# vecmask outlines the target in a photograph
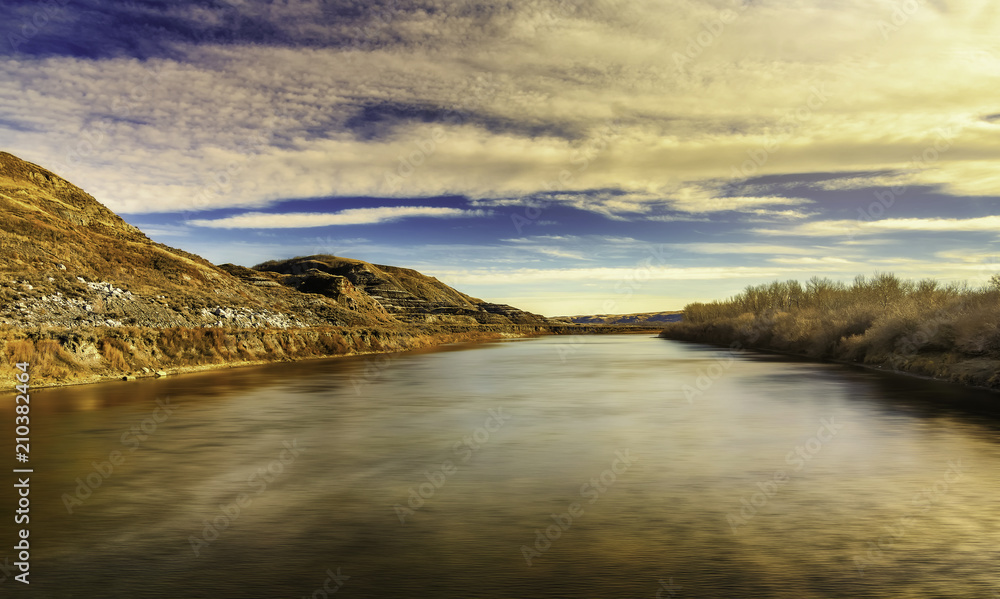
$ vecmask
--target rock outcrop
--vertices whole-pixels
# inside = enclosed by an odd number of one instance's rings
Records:
[[[317,293],[333,299],[348,309],[372,311],[387,314],[400,321],[409,323],[482,324],[548,324],[548,319],[510,306],[488,303],[455,290],[436,279],[413,270],[328,255],[316,255],[281,261],[271,261],[255,266],[253,271],[278,274],[277,280],[282,284],[302,292]],[[240,273],[246,278],[260,276],[256,274]],[[230,265],[224,266],[234,272]]]
[[[82,190],[42,167],[0,152],[0,355],[0,383],[13,381],[15,362],[30,362],[36,385],[142,377],[188,369],[369,352],[396,351],[450,341],[487,339],[566,330],[541,316],[473,298],[414,270],[325,255],[270,262],[251,268],[229,264],[217,266],[194,254],[153,241]]]

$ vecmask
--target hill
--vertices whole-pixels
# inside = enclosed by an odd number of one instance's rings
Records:
[[[666,311],[665,312],[639,313],[610,315],[606,314],[598,315],[584,315],[561,317],[556,317],[555,320],[567,321],[578,324],[607,325],[619,325],[649,327],[661,326],[667,323],[678,322],[682,320],[682,311]]]
[[[551,331],[549,321],[541,316],[474,298],[414,270],[325,255],[266,262],[251,268],[229,264],[218,266],[196,255],[153,241],[81,189],[44,168],[7,153],[0,154],[0,343],[6,362],[0,366],[0,380],[13,374],[11,363],[32,358],[42,382],[53,383],[150,373],[156,370],[401,349],[446,341]]]
[[[507,305],[490,303],[467,295],[415,270],[391,266],[371,264],[363,261],[327,255],[316,255],[280,261],[269,261],[254,267],[254,272],[279,274],[275,281],[299,291],[317,293],[333,298],[350,309],[373,309],[404,322],[463,324],[548,324],[548,319]],[[238,272],[229,265],[225,265],[232,272]],[[243,277],[248,273],[238,271]]]

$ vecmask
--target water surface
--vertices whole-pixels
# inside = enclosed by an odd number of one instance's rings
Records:
[[[464,597],[995,597],[1000,589],[1000,451],[996,395],[925,381],[848,368],[636,336],[545,337],[384,357],[336,359],[213,372],[165,379],[36,391],[32,406],[32,585],[2,581],[2,595],[38,597],[324,597]],[[9,472],[0,493],[5,512],[14,512]],[[0,529],[6,547],[16,539],[9,515]],[[0,418],[4,431],[13,427],[9,400]],[[11,434],[3,433],[3,455],[12,455]]]

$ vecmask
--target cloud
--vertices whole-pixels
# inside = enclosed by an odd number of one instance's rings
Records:
[[[509,245],[490,248],[491,256],[495,256],[500,252],[512,250],[520,253],[521,261],[525,260],[525,256],[539,255],[585,261],[607,261],[626,258],[631,254],[645,250],[651,251],[652,245],[634,238],[608,235],[535,235],[518,238],[503,238],[498,241]]]
[[[684,268],[670,267],[654,268],[618,267],[598,268],[513,269],[501,271],[489,269],[478,270],[436,271],[434,275],[453,284],[495,284],[516,282],[521,283],[574,281],[579,282],[593,281],[604,282],[635,281],[637,270],[642,270],[643,281],[662,281],[767,278],[779,276],[786,273],[799,271],[781,267],[694,267]]]
[[[791,255],[800,256],[804,254],[829,254],[831,248],[753,243],[687,243],[685,244],[672,244],[670,248],[690,253],[714,255],[762,254],[785,255]]]
[[[804,266],[827,266],[831,265],[842,266],[856,263],[842,258],[830,257],[817,258],[813,257],[801,257],[795,258],[779,257],[769,259],[769,261],[778,264],[784,264]]]
[[[678,214],[670,214],[666,215],[658,215],[645,217],[645,220],[657,222],[710,222],[710,219],[706,217],[700,217]]]
[[[760,217],[758,220],[771,220],[775,219],[784,220],[797,220],[815,216],[819,213],[813,212],[801,212],[793,210],[778,210],[756,209],[748,211],[749,214]]]
[[[754,229],[755,233],[767,235],[783,235],[817,237],[828,237],[916,232],[985,232],[994,233],[1000,229],[1000,216],[988,216],[965,219],[939,218],[902,218],[871,221],[855,220],[823,220],[806,223],[785,229]]]
[[[914,175],[914,183],[939,187],[945,193],[955,196],[977,197],[975,196],[995,197],[1000,196],[1000,174],[997,160],[968,160],[960,162],[946,163],[934,168],[929,168]]]
[[[594,260],[594,258],[585,256],[581,253],[555,247],[539,246],[530,246],[527,248],[532,252],[557,258],[564,258],[573,260],[588,261]]]
[[[538,235],[536,236],[518,238],[511,238],[501,239],[502,242],[522,245],[533,244],[540,242],[575,242],[580,240],[580,237],[573,235]]]
[[[334,213],[293,213],[275,214],[252,212],[219,219],[195,219],[187,222],[191,225],[205,227],[231,229],[256,228],[270,229],[289,228],[304,228],[349,225],[369,225],[395,221],[407,218],[463,218],[488,216],[487,211],[439,207],[405,206],[403,207],[388,207],[349,209]]]
[[[664,208],[691,214],[802,205],[764,203],[761,197],[686,197],[673,192],[736,180],[749,159],[753,176],[809,173],[906,172],[914,156],[935,145],[935,129],[953,130],[950,147],[909,179],[959,196],[997,194],[994,77],[1000,65],[995,40],[999,14],[982,0],[950,0],[945,11],[927,2],[886,40],[874,24],[891,20],[894,5],[889,2],[800,0],[793,4],[774,2],[611,0],[585,4],[540,0],[519,3],[403,1],[337,2],[106,3],[84,0],[68,4],[16,53],[0,63],[0,130],[9,150],[41,164],[54,166],[119,213],[264,207],[280,199],[341,196],[414,198],[456,193],[473,198],[526,198],[559,190],[559,201],[617,218],[658,217]],[[724,9],[747,7],[681,68],[675,61]],[[6,30],[15,31],[40,5],[16,2]],[[894,182],[900,175],[838,182],[842,186]]]
[[[748,197],[716,197],[693,194],[683,194],[688,197],[669,200],[671,207],[677,210],[692,213],[710,213],[731,211],[744,212],[755,214],[761,214],[760,206],[799,206],[813,203],[813,201],[805,198],[786,197],[780,196]]]

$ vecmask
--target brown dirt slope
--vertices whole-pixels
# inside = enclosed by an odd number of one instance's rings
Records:
[[[313,256],[266,263],[252,269],[230,264],[217,266],[194,254],[153,241],[81,189],[43,167],[0,152],[0,357],[0,384],[13,382],[14,362],[30,361],[34,384],[61,384],[124,376],[143,376],[158,371],[406,349],[435,343],[552,332],[547,319],[505,305],[484,303],[414,270],[331,256]]]

